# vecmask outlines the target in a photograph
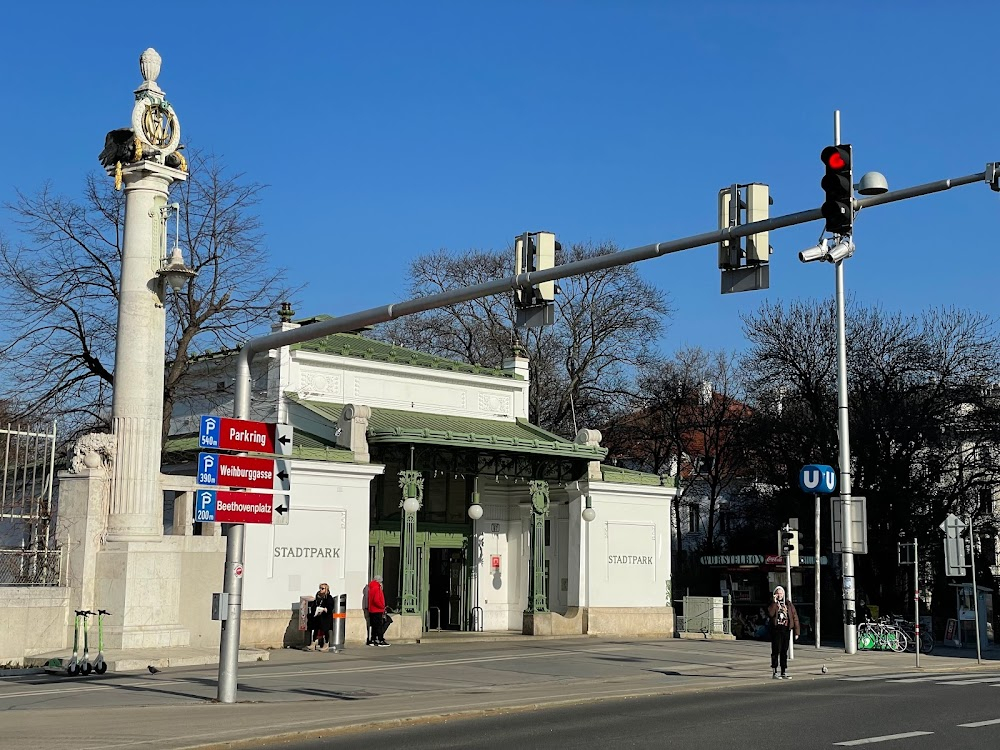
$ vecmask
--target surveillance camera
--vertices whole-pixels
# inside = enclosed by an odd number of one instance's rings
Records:
[[[820,260],[824,260],[827,256],[829,251],[827,239],[823,238],[818,245],[802,251],[799,254],[800,261],[804,263]]]
[[[853,255],[855,247],[852,239],[846,238],[836,244],[829,252],[827,259],[831,262],[838,262]]]

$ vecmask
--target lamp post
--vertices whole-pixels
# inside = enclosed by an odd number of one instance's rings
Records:
[[[168,166],[181,138],[177,117],[156,81],[162,61],[154,49],[147,49],[139,59],[144,82],[136,89],[131,128],[110,132],[101,161],[124,187],[125,211],[117,324],[112,419],[116,456],[113,466],[107,537],[112,542],[153,541],[162,537],[162,497],[159,484],[162,424],[166,321],[164,305],[166,286],[179,291],[194,272],[185,266],[177,242],[169,262],[166,257],[169,186],[188,177],[184,170]],[[115,145],[116,136],[128,139]]]

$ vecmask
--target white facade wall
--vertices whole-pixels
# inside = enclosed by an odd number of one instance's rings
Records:
[[[527,417],[527,381],[503,377],[470,374],[365,360],[357,357],[347,357],[296,350],[288,363],[290,369],[286,388],[303,399],[342,404],[350,403],[376,407],[423,412],[445,415],[509,421]]]
[[[247,525],[245,535],[245,563],[243,605],[247,610],[280,610],[290,612],[297,607],[301,596],[315,594],[321,581],[328,583],[333,595],[348,594],[348,609],[359,609],[361,593],[368,580],[368,551],[371,478],[384,470],[381,465],[358,465],[296,460],[291,463],[292,486],[291,505],[288,526]]]
[[[586,490],[590,494],[597,517],[589,524],[581,522],[581,547],[590,551],[583,557],[589,561],[582,570],[580,599],[587,607],[669,607],[668,590],[671,574],[669,502],[673,491],[667,488],[634,485],[590,482]]]

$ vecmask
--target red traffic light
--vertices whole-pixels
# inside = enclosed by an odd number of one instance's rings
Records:
[[[851,167],[851,156],[850,145],[846,146],[830,146],[825,148],[821,154],[821,159],[828,169],[835,171],[849,171]]]

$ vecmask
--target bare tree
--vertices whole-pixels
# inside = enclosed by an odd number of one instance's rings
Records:
[[[58,415],[71,431],[109,427],[124,218],[124,198],[105,177],[92,174],[86,180],[83,193],[78,199],[59,195],[48,184],[34,194],[18,192],[16,201],[5,206],[24,237],[23,245],[0,239],[0,268],[9,281],[0,294],[8,315],[0,355],[0,368],[26,418],[39,414]],[[227,169],[219,158],[194,152],[190,157],[191,172],[188,181],[174,184],[170,198],[181,205],[181,241],[188,264],[199,274],[181,293],[166,296],[168,324],[163,430],[166,435],[173,406],[182,399],[198,397],[188,375],[191,358],[203,352],[235,347],[293,292],[286,286],[283,270],[269,267],[260,220],[255,212],[263,186]]]
[[[734,355],[725,351],[707,352],[695,346],[679,350],[673,357],[652,362],[644,368],[628,412],[613,420],[608,428],[609,457],[632,468],[676,477],[678,491],[674,504],[674,524],[677,536],[675,550],[682,550],[683,534],[681,507],[696,502],[706,508],[707,516],[701,548],[709,553],[717,550],[721,504],[726,495],[736,490],[740,480],[746,477],[746,435],[753,415],[743,402],[742,387]]]
[[[664,293],[641,278],[636,268],[625,266],[590,273],[560,281],[561,293],[556,296],[556,321],[554,326],[524,330],[519,342],[513,329],[514,313],[512,296],[473,300],[406,318],[381,326],[375,334],[382,339],[441,356],[497,368],[518,343],[527,351],[532,367],[530,418],[542,427],[558,433],[572,435],[575,426],[603,424],[619,399],[629,392],[633,369],[648,359],[670,310]],[[472,250],[456,255],[441,251],[418,257],[410,266],[409,292],[417,297],[512,275],[513,251]],[[608,244],[599,246],[577,245],[557,253],[557,264],[614,252],[618,249]]]
[[[949,512],[976,513],[984,496],[992,497],[999,479],[993,457],[1000,439],[998,401],[992,389],[1000,359],[1000,343],[992,321],[982,314],[951,308],[929,310],[919,316],[905,316],[850,304],[848,318],[848,371],[853,487],[868,498],[869,554],[857,559],[859,583],[890,607],[900,605],[895,548],[900,534],[919,537],[928,548],[938,547],[937,526]],[[835,345],[832,311],[826,303],[794,302],[786,308],[769,304],[743,322],[753,346],[742,363],[756,385],[758,425],[753,441],[756,468],[775,491],[773,508],[791,513],[804,498],[797,488],[797,472],[804,463],[838,464]],[[937,582],[944,581],[939,568]]]

